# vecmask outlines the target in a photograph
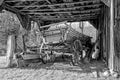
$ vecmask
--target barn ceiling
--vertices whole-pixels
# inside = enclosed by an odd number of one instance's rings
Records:
[[[86,20],[97,19],[99,16],[101,12],[101,7],[102,5],[101,0],[4,0],[3,4],[4,8],[5,8],[14,12],[16,12],[22,14],[28,15],[31,19],[36,20],[38,20],[45,23],[45,24],[56,23],[54,22],[69,21],[77,21]]]

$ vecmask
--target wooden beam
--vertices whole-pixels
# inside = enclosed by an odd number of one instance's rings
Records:
[[[109,68],[112,72],[114,69],[114,58],[115,54],[114,45],[114,0],[111,0],[110,7],[110,50],[109,63]]]
[[[56,7],[52,6],[49,6],[49,8],[50,8],[54,11],[55,11],[54,8]],[[47,3],[52,4],[49,0],[45,0]],[[58,14],[57,18],[58,17],[61,17],[62,14]]]
[[[16,14],[25,15],[26,15],[30,18],[32,17],[26,14],[27,13],[22,12],[17,9],[10,6],[6,4],[3,4],[2,7],[7,10]],[[34,19],[33,20],[34,22]]]
[[[86,17],[74,18],[66,18],[56,19],[52,19],[47,20],[45,19],[41,19],[44,21],[76,21],[85,20],[83,19],[89,20],[90,18],[95,19],[99,17],[97,16],[88,16],[90,17]]]
[[[72,2],[66,3],[61,3],[57,4],[59,3],[55,4],[43,5],[35,5],[33,6],[29,5],[25,5],[13,6],[11,7],[26,7],[24,6],[31,7],[40,7],[38,8],[44,7],[53,6],[57,6],[70,5],[79,4],[90,3],[94,3],[95,4],[100,3],[100,0],[85,0],[87,1],[74,2],[70,3]]]
[[[12,12],[15,13],[19,13],[25,15],[25,13],[20,11],[19,10],[8,5],[4,3],[2,6],[7,10]]]
[[[45,1],[43,0],[5,0],[5,2],[20,2],[31,1]]]
[[[84,13],[88,13],[97,12],[101,10],[100,8],[96,9],[92,9],[80,11],[62,11],[50,12],[33,12],[27,13],[26,11],[26,14],[36,14],[40,15],[45,14],[57,14],[60,13],[58,14],[62,13],[60,14],[69,13],[80,13],[80,14]]]
[[[55,21],[67,21],[71,22],[82,21],[87,21],[91,19],[97,19],[99,17],[97,16],[90,16],[88,17],[75,18],[69,18],[58,20]],[[51,21],[52,21],[52,20],[51,19]]]
[[[39,2],[32,2],[34,3],[30,4],[32,6],[36,4],[37,3]],[[30,7],[25,7],[22,9],[28,9]]]
[[[1,6],[4,0],[0,0],[0,4]]]
[[[101,13],[96,13],[88,14],[90,13],[86,14],[83,14],[73,15],[73,18],[83,17],[92,16],[96,16],[100,14]],[[62,18],[51,17],[47,17],[45,18],[44,16],[44,18],[37,16],[36,17],[36,18],[41,18],[42,21],[42,19],[49,20],[55,20],[53,19],[57,20],[55,19],[60,19]],[[34,17],[34,18],[35,18],[35,17]]]
[[[90,7],[94,8],[98,8],[103,4],[95,4],[91,5],[79,6],[72,7],[62,8],[52,9],[54,8],[50,9],[37,9],[39,10],[35,9],[31,9],[33,10],[27,9],[25,9],[19,10],[24,12],[29,11],[46,11],[44,12],[49,11],[55,10],[54,11],[67,10],[74,10],[82,8],[88,8],[88,7],[92,8]]]

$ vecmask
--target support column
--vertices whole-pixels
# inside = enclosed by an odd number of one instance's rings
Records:
[[[115,53],[114,48],[114,8],[113,10],[114,6],[114,0],[111,0],[110,7],[110,49],[109,62],[109,68],[112,72],[114,68],[114,57]]]

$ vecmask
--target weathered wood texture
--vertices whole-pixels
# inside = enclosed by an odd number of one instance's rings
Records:
[[[108,6],[104,5],[103,8],[101,19],[101,24],[100,24],[102,35],[101,33],[102,39],[102,46],[101,44],[102,48],[101,46],[102,50],[103,55],[102,55],[105,60],[108,66],[109,53],[110,49],[110,8]]]
[[[42,21],[43,26],[44,25],[47,25],[52,23],[64,21],[78,21],[85,20],[96,19],[98,17],[101,10],[101,0],[79,0],[81,1],[77,0],[78,1],[70,0],[53,0],[55,1],[49,0],[4,0],[4,2],[3,7],[7,10],[11,11],[15,13],[29,16],[32,20],[38,20]],[[50,23],[46,23],[46,21],[48,22]],[[22,17],[24,17],[23,15]]]
[[[0,6],[2,4],[4,0],[0,0]]]
[[[77,31],[70,26],[69,26],[67,30],[64,34],[65,36],[64,35],[64,40],[69,41],[76,37],[77,38],[85,39],[87,36]]]
[[[70,24],[68,25],[69,24],[65,24],[68,26],[61,27],[57,27],[53,30],[49,30],[48,28],[48,31],[45,31],[44,36],[47,42],[58,42],[59,44],[59,41],[65,41],[70,42],[74,39],[78,38],[82,40],[82,41],[87,40],[85,39],[89,37],[79,32],[72,28]]]
[[[10,67],[12,64],[13,57],[15,49],[15,35],[10,35],[8,36],[7,47],[7,62],[6,66]]]
[[[120,16],[119,18],[120,14],[120,0],[115,0],[114,6],[115,14],[115,23],[114,30],[115,42],[114,40],[115,44],[115,49],[114,62],[113,67],[114,65],[114,70],[119,72],[120,74]]]
[[[114,48],[114,0],[111,0],[110,7],[110,46],[109,59],[109,69],[113,71],[114,69],[114,57],[115,53]]]

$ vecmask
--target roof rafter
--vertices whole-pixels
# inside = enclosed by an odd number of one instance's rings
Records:
[[[58,19],[49,19],[49,20],[44,20],[44,21],[55,21],[55,22],[58,21],[58,22],[61,22],[61,21],[79,21],[84,19],[84,20],[95,19],[98,18],[98,16],[88,16],[88,17],[80,17],[78,16],[78,18],[71,18],[70,16],[69,18],[58,18]],[[39,20],[38,18],[35,18]],[[78,19],[79,18],[79,19]]]
[[[25,13],[20,11],[19,10],[8,5],[4,3],[3,3],[2,7],[3,7],[8,10],[14,13],[19,13],[25,15]]]
[[[85,13],[91,13],[89,12],[93,13],[91,12],[97,12],[101,10],[100,8],[96,9],[92,9],[80,11],[62,11],[50,12],[35,12],[25,13],[28,14],[39,14],[37,15],[46,14],[55,14],[62,13],[60,14],[69,13],[82,13],[80,14]]]
[[[32,6],[36,4],[37,3],[39,2],[32,2],[34,3],[30,4]],[[22,9],[28,9],[30,7],[25,7]]]
[[[54,8],[56,7],[52,6],[49,6],[49,8],[50,8],[54,11],[55,11]],[[47,3],[52,4],[49,0],[45,0]],[[62,14],[58,14],[59,18],[61,15]]]
[[[26,9],[25,10],[23,9],[19,11],[50,11],[55,10],[53,11],[66,10],[71,10],[78,9],[82,8],[93,7],[97,8],[101,6],[101,4],[94,4],[92,5],[79,6],[73,7],[63,8],[51,9],[40,9],[42,10],[38,9],[40,10],[34,9],[30,10]]]
[[[55,6],[70,5],[79,4],[89,3],[93,2],[91,3],[97,3],[95,4],[100,3],[100,0],[88,0],[86,1],[76,2],[74,2],[70,3],[72,2],[66,3],[59,3],[55,4],[43,5],[35,5],[33,6],[29,5],[25,5],[13,6],[14,7],[27,7],[25,6],[30,7],[40,7],[38,8],[42,7]]]
[[[5,2],[20,2],[31,1],[44,1],[42,0],[5,0]]]
[[[78,17],[90,17],[90,16],[98,16],[100,13],[98,13],[96,14],[94,13],[94,14],[82,14],[82,15],[75,15],[73,16],[74,18],[78,18]],[[47,18],[43,18],[44,20],[54,20],[55,19],[56,20],[56,19],[64,19],[64,18],[54,18],[54,17],[47,17]],[[39,16],[37,17],[36,18],[39,18]],[[35,18],[35,17],[34,17]],[[66,19],[66,18],[65,19]]]

